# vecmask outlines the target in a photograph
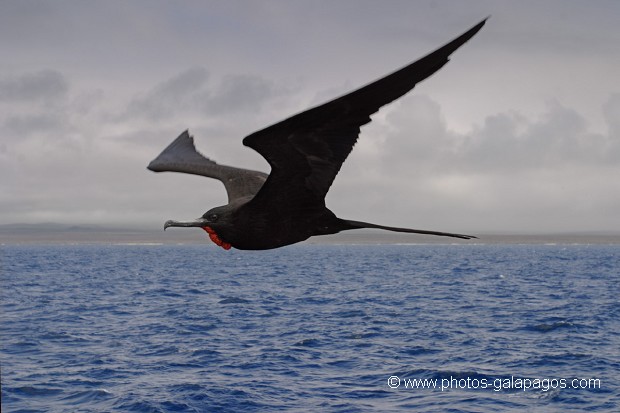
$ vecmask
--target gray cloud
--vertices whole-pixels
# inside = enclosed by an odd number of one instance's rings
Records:
[[[53,70],[44,70],[36,72],[23,74],[18,76],[10,76],[0,80],[0,101],[9,102],[49,102],[60,99],[66,96],[68,92],[68,83],[62,74]]]
[[[617,129],[620,116],[618,94],[613,94],[602,107],[609,133],[596,133],[590,131],[587,120],[575,110],[554,102],[547,105],[546,111],[533,119],[517,112],[499,113],[488,116],[482,124],[476,125],[467,133],[460,133],[449,129],[439,103],[427,96],[412,94],[390,109],[382,122],[387,130],[380,139],[384,142],[383,148],[374,149],[378,152],[386,151],[381,157],[391,159],[386,164],[393,166],[400,161],[432,165],[441,170],[477,171],[520,170],[534,167],[557,166],[565,164],[612,165],[619,161],[616,155],[620,146]],[[390,150],[392,144],[396,149]]]
[[[35,114],[31,115],[20,115],[8,117],[5,122],[5,126],[14,136],[23,137],[33,133],[54,130],[58,130],[63,124],[63,120],[57,116],[50,114]]]
[[[610,98],[603,106],[603,113],[608,126],[609,135],[610,139],[616,146],[616,150],[618,149],[617,146],[620,142],[620,93],[613,93]]]
[[[618,144],[612,136],[590,132],[585,119],[575,111],[554,102],[541,117],[533,120],[525,119],[517,114],[499,114],[488,117],[483,125],[476,128],[465,140],[467,144],[463,146],[462,160],[478,168],[489,168],[496,169],[509,168],[513,170],[547,165],[552,166],[567,164],[608,164],[617,161],[612,155]]]
[[[197,67],[185,71],[159,84],[150,91],[135,98],[130,103],[128,109],[128,116],[145,116],[151,119],[157,119],[174,116],[183,111],[190,110],[196,105],[198,101],[208,96],[208,92],[206,88],[208,73],[206,69]]]
[[[275,86],[272,82],[257,76],[243,74],[241,75],[229,75],[225,77],[211,96],[211,98],[205,102],[205,109],[209,112],[216,114],[225,113],[246,113],[261,110],[264,104],[281,94],[286,93],[283,89]]]
[[[223,115],[254,113],[258,111],[267,103],[278,97],[287,93],[285,89],[276,87],[273,83],[258,76],[243,74],[231,74],[224,76],[220,81],[209,82],[209,75],[207,69],[197,67],[185,71],[169,79],[164,81],[147,92],[135,97],[129,104],[126,112],[121,118],[126,119],[133,116],[146,117],[152,120],[158,120],[170,118],[183,114],[191,114],[198,115],[208,118]]]
[[[2,111],[0,118],[0,133],[5,143],[2,152],[6,155],[17,152],[26,145],[34,145],[44,149],[51,141],[56,145],[66,144],[65,139],[72,129],[73,118],[80,113],[86,113],[88,109],[86,94],[81,93],[76,97],[72,96],[71,85],[64,74],[55,70],[43,70],[32,72],[26,72],[18,76],[7,76],[0,80],[0,107]]]

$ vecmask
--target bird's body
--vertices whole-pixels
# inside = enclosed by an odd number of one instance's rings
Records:
[[[226,249],[233,247],[246,250],[272,249],[300,242],[312,236],[334,234],[341,231],[362,228],[376,228],[392,231],[447,236],[466,239],[475,238],[467,235],[384,226],[339,218],[325,206],[325,197],[334,179],[358,138],[361,126],[370,122],[370,116],[381,107],[405,94],[418,83],[437,71],[447,62],[450,54],[477,33],[485,23],[486,19],[464,34],[429,55],[381,79],[341,97],[291,117],[246,137],[242,142],[266,158],[272,169],[270,174],[217,164],[197,152],[189,132],[185,131],[154,160],[149,164],[148,169],[156,172],[171,171],[201,175],[222,181],[228,193],[228,204],[210,210],[197,220],[187,222],[167,221],[164,226],[202,227],[215,243]]]
[[[326,208],[309,208],[305,210],[278,208],[269,209],[257,208],[250,203],[248,203],[235,210],[230,216],[230,220],[234,225],[219,226],[217,230],[213,229],[223,242],[222,247],[226,248],[226,244],[230,244],[236,248],[244,250],[271,249],[303,241],[312,236],[332,234],[342,231],[346,228],[334,214]]]

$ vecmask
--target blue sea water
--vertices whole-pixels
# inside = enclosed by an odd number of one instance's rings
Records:
[[[208,246],[124,245],[2,246],[0,256],[2,412],[265,412],[288,411],[363,412],[417,411],[434,412],[615,412],[620,411],[620,246],[609,245],[299,245],[267,252],[225,251]]]

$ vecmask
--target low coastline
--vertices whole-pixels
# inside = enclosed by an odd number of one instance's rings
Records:
[[[211,244],[205,234],[200,230],[165,231],[158,229],[125,229],[90,226],[65,226],[61,224],[12,224],[10,225],[0,225],[0,245],[59,244],[107,244],[184,245]],[[392,233],[372,230],[359,230],[327,236],[313,237],[304,242],[308,244],[359,245],[412,244],[484,245],[501,244],[523,244],[602,245],[620,245],[620,233],[604,233],[592,232],[523,234],[507,233],[474,233],[479,238],[470,240],[460,240],[455,238]]]

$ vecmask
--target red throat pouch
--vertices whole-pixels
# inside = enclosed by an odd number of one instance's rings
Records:
[[[217,234],[211,227],[205,226],[206,227],[202,227],[208,234],[212,242],[226,250],[230,250],[231,248],[231,244],[226,242],[222,241]]]

